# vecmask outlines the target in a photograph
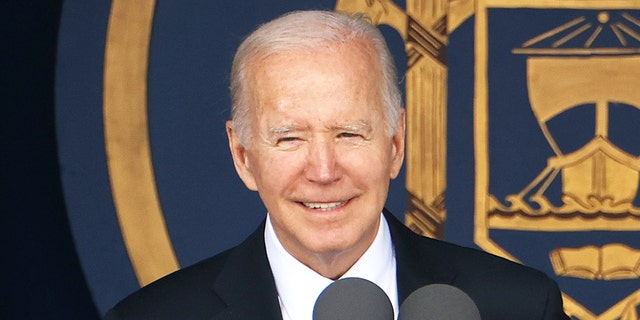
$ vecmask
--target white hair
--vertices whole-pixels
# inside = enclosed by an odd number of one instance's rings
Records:
[[[398,120],[402,110],[400,91],[398,87],[396,67],[383,36],[375,25],[371,24],[367,18],[360,14],[351,14],[329,11],[294,11],[260,26],[243,41],[236,52],[233,62],[231,72],[230,87],[232,103],[231,115],[233,122],[233,128],[243,146],[248,146],[250,135],[249,129],[251,92],[247,92],[248,67],[252,61],[259,61],[273,54],[303,49],[313,49],[333,43],[340,44],[355,40],[363,40],[371,46],[378,59],[378,69],[381,73],[380,89],[385,116],[390,133],[395,133]]]

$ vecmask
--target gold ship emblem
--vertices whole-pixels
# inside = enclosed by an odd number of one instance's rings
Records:
[[[640,64],[640,55],[609,57],[530,57],[527,61],[527,77],[531,106],[542,131],[556,156],[549,158],[546,167],[522,192],[506,197],[511,206],[504,206],[493,197],[490,208],[496,224],[503,227],[511,224],[518,229],[529,228],[536,230],[640,230],[640,209],[632,203],[638,194],[638,183],[640,179],[640,158],[622,150],[608,139],[610,102],[620,103],[640,110]],[[567,110],[587,105],[593,105],[595,116],[594,138],[577,150],[567,154],[561,151],[546,125],[548,121]],[[556,179],[562,179],[562,206],[554,206],[545,195],[549,185]],[[528,221],[525,225],[512,221],[512,212],[518,212],[523,219],[534,218],[536,222]],[[507,217],[507,221],[500,222],[501,217]]]
[[[640,178],[640,157],[628,153],[609,140],[610,106],[633,108],[640,113],[640,64],[640,50],[636,48],[588,48],[604,27],[600,25],[594,27],[583,18],[579,18],[525,43],[522,48],[513,49],[515,54],[527,54],[527,85],[531,107],[543,134],[555,154],[548,159],[547,166],[520,193],[506,196],[506,206],[491,196],[489,208],[490,227],[525,230],[566,231],[602,230],[640,230],[640,209],[633,203],[637,197]],[[571,109],[585,106],[592,108],[595,118],[593,138],[581,147],[571,153],[563,153],[548,127],[548,122],[557,116]],[[584,48],[531,48],[537,42],[551,37],[571,27],[577,30],[570,33],[573,37],[594,28]],[[561,205],[555,206],[546,195],[549,187],[558,178],[562,183]],[[627,14],[622,14],[623,18],[640,28],[640,21]],[[600,24],[609,22],[608,13],[604,12],[599,15]],[[640,41],[640,35],[629,28],[625,28],[630,36]],[[613,30],[621,29],[624,25],[620,23]],[[626,38],[620,38],[621,44],[626,44]],[[559,46],[560,41],[553,44]]]
[[[549,159],[546,168],[519,194],[506,197],[511,207],[504,207],[494,200],[492,208],[496,214],[518,211],[528,216],[580,214],[589,216],[600,215],[600,219],[590,220],[585,224],[576,224],[574,220],[554,221],[554,228],[588,230],[603,228],[609,230],[626,221],[619,219],[625,215],[639,228],[640,208],[634,206],[633,201],[637,197],[640,174],[640,158],[622,150],[608,139],[610,103],[622,104],[640,110],[640,57],[640,51],[636,48],[625,48],[628,42],[620,30],[640,42],[640,35],[621,21],[610,25],[623,48],[589,48],[610,21],[608,12],[601,12],[598,16],[599,23],[595,26],[582,16],[525,43],[522,48],[513,49],[515,54],[530,54],[527,60],[527,82],[531,107],[541,129],[555,155]],[[586,145],[566,155],[559,148],[547,125],[550,120],[568,110],[592,104],[595,115],[594,137]],[[553,180],[558,178],[562,179],[562,206],[554,207],[544,195]],[[560,45],[572,38],[590,31],[590,35],[583,48],[561,49]],[[530,48],[537,43],[570,28],[576,29],[555,42],[552,48]],[[625,13],[620,16],[627,22],[640,27],[640,20]],[[527,197],[538,206],[535,210],[527,202]],[[616,220],[608,223],[607,214]]]

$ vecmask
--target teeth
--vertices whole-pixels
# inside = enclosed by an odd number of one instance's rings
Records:
[[[301,203],[305,206],[311,209],[329,210],[337,208],[342,206],[347,202],[345,201],[341,202],[325,203],[305,203],[307,202]]]

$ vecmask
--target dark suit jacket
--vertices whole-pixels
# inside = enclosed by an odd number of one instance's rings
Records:
[[[419,236],[407,228],[389,213],[384,213],[389,224],[397,260],[397,282],[400,301],[404,301],[413,291],[428,284],[441,283],[453,285],[463,290],[474,300],[484,320],[497,319],[519,320],[536,319],[569,319],[563,312],[560,292],[555,282],[541,272],[477,250],[462,247],[436,240]],[[266,255],[263,233],[264,223],[240,245],[211,258],[171,274],[139,290],[115,306],[106,316],[107,320],[156,319],[201,319],[218,320],[241,319],[282,319],[275,284]]]

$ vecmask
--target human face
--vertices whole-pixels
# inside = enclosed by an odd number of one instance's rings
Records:
[[[250,66],[249,92],[253,93],[249,145],[242,146],[229,121],[227,125],[230,146],[237,171],[248,188],[258,191],[268,211],[277,236],[287,251],[299,260],[323,275],[332,277],[346,271],[367,249],[376,235],[380,217],[388,192],[389,181],[397,176],[404,157],[404,115],[400,119],[395,133],[390,133],[382,108],[379,90],[379,72],[368,48],[355,41],[337,47],[323,48],[307,52],[293,52],[276,54]]]

